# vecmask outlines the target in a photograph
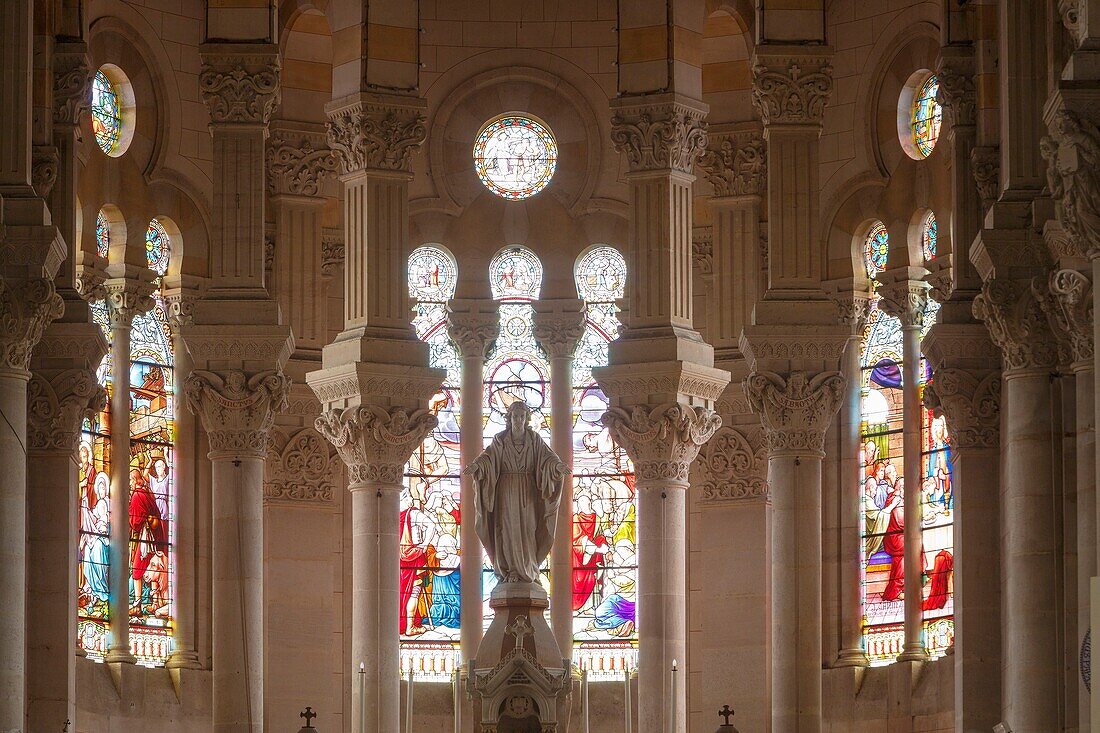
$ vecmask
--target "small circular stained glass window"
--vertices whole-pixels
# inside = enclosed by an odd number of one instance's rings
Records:
[[[102,151],[108,155],[114,156],[119,154],[119,146],[122,130],[122,118],[119,92],[103,69],[99,69],[94,76],[91,95],[92,126],[97,143]]]
[[[539,193],[549,182],[555,173],[558,153],[557,143],[552,133],[544,123],[530,116],[515,114],[506,114],[489,121],[479,132],[474,145],[473,154],[476,172],[482,183],[496,195],[509,200],[522,200]]]
[[[938,78],[934,75],[929,75],[920,86],[915,95],[911,113],[911,126],[913,143],[920,157],[924,158],[931,154],[937,143],[942,121],[942,107],[936,100],[938,89]]]

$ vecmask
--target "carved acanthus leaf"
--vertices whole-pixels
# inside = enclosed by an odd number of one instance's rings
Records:
[[[885,282],[881,284],[878,291],[881,297],[879,308],[888,315],[898,319],[903,327],[920,327],[924,325],[924,320],[927,310],[929,285],[922,280],[918,281],[905,279],[892,282]]]
[[[306,196],[319,196],[325,177],[337,171],[338,162],[334,153],[326,145],[324,135],[286,129],[272,130],[266,149],[266,164],[268,176],[268,191],[272,194],[290,194]]]
[[[672,481],[687,484],[691,465],[703,445],[712,438],[723,422],[713,410],[676,403],[669,403],[655,406],[638,405],[628,410],[621,408],[611,408],[602,416],[601,421],[617,444],[623,448],[634,463],[637,477],[641,481]]]
[[[59,153],[57,147],[50,145],[34,145],[32,151],[31,185],[38,197],[47,198],[55,185],[59,170]]]
[[[962,369],[938,368],[924,390],[924,405],[937,416],[944,416],[948,430],[948,440],[953,449],[984,448],[997,448],[999,443],[1001,379],[999,372],[993,372],[980,377]]]
[[[939,85],[936,100],[946,111],[952,126],[973,126],[976,121],[976,96],[974,79],[968,69],[954,66],[945,62],[940,65],[937,75]]]
[[[410,171],[410,155],[419,148],[426,136],[425,115],[420,107],[360,101],[331,112],[327,126],[329,144],[338,157],[344,174],[367,169],[391,171]]]
[[[692,244],[692,261],[702,275],[709,276],[713,274],[713,242],[712,229],[709,225],[705,227],[695,227],[693,231]]]
[[[186,380],[186,397],[191,411],[200,417],[209,437],[211,458],[265,457],[267,451],[269,430],[273,424],[276,414],[286,407],[291,380],[276,371],[263,371],[249,377],[239,369],[220,372],[193,370]]]
[[[378,406],[359,405],[354,407],[330,409],[322,413],[315,421],[316,430],[335,447],[349,471],[349,488],[354,489],[383,485],[396,489],[401,484],[404,468],[413,451],[438,424],[437,417],[426,410],[416,410],[411,413],[402,408],[385,408]]]
[[[331,447],[314,428],[305,428],[289,434],[277,429],[271,430],[265,467],[264,500],[327,503],[333,500],[337,483],[338,465]]]
[[[97,380],[94,371],[83,369],[70,369],[52,375],[48,378],[37,372],[32,375],[27,388],[27,444],[30,451],[48,452],[55,451],[74,453],[78,441],[81,420],[88,410],[102,410],[106,400],[106,392]]]
[[[209,111],[212,122],[216,124],[236,123],[251,124],[267,124],[280,101],[279,71],[281,65],[277,55],[241,55],[201,54],[202,66],[199,77],[200,94]]]
[[[340,270],[343,266],[345,254],[345,247],[342,232],[330,231],[325,231],[322,236],[322,256],[321,273],[324,278],[332,279],[338,276]]]
[[[707,145],[706,124],[703,109],[674,101],[666,101],[652,104],[622,105],[616,109],[612,119],[611,139],[616,150],[627,155],[631,172],[672,170],[690,174]]]
[[[1059,350],[1039,301],[1028,282],[996,278],[984,282],[981,293],[974,299],[972,308],[974,316],[985,323],[992,340],[1001,351],[1005,370],[1036,369],[1048,370],[1056,367],[1059,361]]]
[[[833,91],[832,68],[825,57],[808,56],[769,59],[768,63],[757,63],[752,69],[753,77],[752,100],[765,126],[773,124],[822,124],[824,112]]]
[[[732,196],[761,195],[765,192],[767,167],[766,146],[762,131],[754,130],[710,133],[708,147],[700,159],[700,167],[705,177],[712,185],[715,196]]]
[[[971,169],[984,209],[988,209],[998,196],[1000,183],[1000,162],[999,151],[996,147],[984,146],[977,146],[972,149],[970,155]]]
[[[547,313],[535,312],[533,319],[533,334],[535,338],[551,358],[571,356],[584,332],[586,324],[584,312],[568,313]]]
[[[1048,279],[1036,278],[1032,285],[1032,289],[1048,319],[1051,331],[1061,344],[1066,359],[1072,363],[1092,365],[1094,356],[1093,341],[1093,302],[1092,281],[1085,273],[1071,269],[1061,269],[1051,273]]]
[[[24,280],[10,280],[0,278],[0,370],[28,371],[32,351],[41,339],[46,327],[64,313],[64,300],[57,294],[53,281],[43,278]]]
[[[484,357],[487,351],[499,334],[499,321],[496,314],[476,313],[457,313],[453,312],[448,314],[447,325],[452,339],[458,347],[462,357]]]
[[[107,307],[108,319],[111,328],[129,328],[135,316],[151,311],[156,303],[152,297],[155,289],[153,283],[135,278],[112,278],[105,281],[102,286],[105,294],[104,301]]]
[[[53,97],[54,103],[53,120],[56,125],[78,126],[82,113],[90,107],[91,87],[94,75],[91,69],[87,54],[82,51],[77,53],[67,52],[58,52],[53,55]]]
[[[811,375],[797,370],[786,377],[773,372],[754,372],[745,379],[743,386],[753,412],[760,415],[764,429],[765,443],[770,455],[793,455],[822,456],[825,432],[843,397],[847,382],[841,372],[827,372]]]

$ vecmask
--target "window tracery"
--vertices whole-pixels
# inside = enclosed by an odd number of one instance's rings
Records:
[[[556,170],[558,147],[553,134],[545,124],[527,115],[506,114],[489,121],[478,134],[473,151],[475,170],[482,183],[496,195],[509,200],[522,200],[538,194],[550,181]]]

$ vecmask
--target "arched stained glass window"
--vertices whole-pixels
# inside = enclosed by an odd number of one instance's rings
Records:
[[[938,225],[934,213],[930,211],[927,215],[924,221],[921,238],[922,252],[923,257],[926,262],[930,262],[936,258],[937,254]]]
[[[615,301],[623,297],[627,272],[624,258],[611,247],[599,246],[588,251],[577,264],[575,275],[579,295],[586,303],[586,326],[575,352],[573,375],[573,401],[574,501],[572,531],[572,604],[574,615],[574,655],[578,663],[593,674],[621,674],[623,669],[636,666],[637,542],[635,524],[635,482],[633,468],[624,451],[616,445],[599,421],[610,403],[592,376],[592,369],[608,364],[608,344],[619,335]]]
[[[554,136],[545,124],[530,116],[515,114],[507,114],[490,120],[479,133],[474,144],[473,154],[476,173],[483,184],[496,195],[509,200],[521,200],[536,195],[548,184],[556,169],[558,149]]]
[[[880,222],[876,222],[869,231],[864,241],[864,266],[868,278],[873,278],[886,267],[889,247],[886,227]]]
[[[931,154],[938,140],[942,119],[942,109],[936,98],[938,91],[938,78],[934,75],[930,75],[919,88],[914,99],[911,118],[911,123],[913,142],[921,157],[926,157]]]
[[[95,74],[92,85],[91,98],[92,125],[97,144],[104,153],[114,156],[118,152],[122,129],[121,105],[118,89],[101,67]]]
[[[414,453],[406,468],[399,518],[400,573],[399,594],[399,626],[402,670],[414,669],[417,675],[447,679],[454,668],[460,633],[460,403],[461,359],[446,329],[447,303],[454,296],[458,270],[452,257],[441,248],[427,245],[416,248],[409,258],[409,293],[414,302],[414,327],[419,338],[429,344],[430,365],[448,372],[441,389],[432,399],[430,407],[439,420],[438,425]]]
[[[100,210],[97,214],[95,234],[97,255],[104,258],[108,257],[110,242],[110,223],[104,211]]]

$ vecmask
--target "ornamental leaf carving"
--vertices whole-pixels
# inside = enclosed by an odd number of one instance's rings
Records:
[[[923,281],[905,280],[900,280],[892,282],[883,282],[880,286],[878,291],[881,296],[879,308],[886,314],[898,319],[903,327],[923,327],[927,309],[929,284]]]
[[[269,194],[290,194],[306,196],[319,196],[326,176],[337,171],[338,161],[332,150],[325,146],[323,136],[288,130],[273,130],[269,139],[265,153]]]
[[[348,468],[349,486],[353,490],[381,484],[397,489],[401,483],[405,466],[414,450],[438,424],[436,416],[423,409],[410,413],[403,408],[387,408],[371,405],[361,405],[353,407],[331,409],[322,413],[315,421],[315,429],[336,448],[338,454]]]
[[[611,137],[613,145],[618,152],[627,154],[631,172],[672,170],[692,174],[696,162],[707,147],[707,127],[702,109],[674,102],[645,105],[620,107],[613,115]]]
[[[774,66],[758,63],[753,67],[753,80],[752,99],[765,126],[773,124],[822,124],[824,112],[833,91],[832,68],[824,58],[779,58]]]
[[[265,371],[249,376],[238,370],[219,371],[193,370],[186,380],[185,388],[188,405],[192,412],[199,416],[209,437],[211,458],[265,457],[268,446],[268,432],[274,422],[276,414],[286,407],[291,381],[279,372]]]
[[[279,430],[272,430],[265,465],[264,495],[266,500],[313,502],[329,502],[333,501],[336,484],[337,467],[333,450],[320,434],[312,428],[303,428],[289,435]]]
[[[961,369],[939,368],[926,386],[924,393],[924,404],[935,416],[944,416],[948,430],[948,441],[953,449],[997,448],[999,444],[1001,376],[997,371],[981,376]]]
[[[701,451],[692,469],[699,479],[692,484],[698,485],[703,499],[710,501],[725,501],[766,497],[768,493],[767,472],[767,452],[758,435],[753,442],[748,434],[734,427],[724,426],[717,430]]]
[[[970,155],[971,169],[984,209],[988,209],[991,204],[998,197],[1000,181],[1000,160],[998,148],[986,146],[977,146],[972,149]]]
[[[533,333],[534,337],[551,358],[572,356],[578,343],[584,332],[586,324],[584,313],[579,311],[574,313],[542,313],[536,312],[533,317]]]
[[[655,406],[637,405],[628,410],[621,408],[611,408],[601,417],[601,424],[607,427],[613,440],[624,449],[634,463],[637,477],[641,481],[671,481],[686,484],[689,478],[690,467],[704,444],[711,439],[722,424],[722,418],[713,410],[676,403],[668,403]]]
[[[973,126],[976,121],[976,95],[973,75],[966,69],[942,62],[937,72],[938,88],[936,100],[949,115],[952,126]]]
[[[53,56],[53,99],[54,103],[53,120],[56,125],[78,126],[81,115],[90,107],[91,87],[94,78],[86,53],[57,52]]]
[[[410,155],[419,148],[426,135],[425,117],[420,108],[361,102],[330,112],[327,128],[329,144],[338,157],[344,173],[370,169],[394,171],[410,171]]]
[[[827,372],[811,375],[797,370],[786,377],[774,372],[757,372],[748,375],[743,384],[752,411],[760,416],[764,430],[765,444],[770,455],[784,454],[791,455],[823,456],[824,436],[830,421],[839,407],[847,385],[845,377],[839,372]]]
[[[280,62],[277,56],[215,58],[211,55],[204,54],[202,67],[199,77],[199,88],[202,99],[208,108],[212,122],[216,124],[235,123],[267,124],[280,101],[279,73]]]
[[[1061,269],[1051,273],[1045,281],[1037,277],[1031,287],[1047,316],[1051,331],[1061,343],[1066,354],[1066,359],[1072,363],[1091,365],[1094,357],[1093,342],[1093,304],[1092,281],[1086,274],[1072,269]]]
[[[766,146],[761,130],[746,130],[733,132],[711,133],[707,149],[700,159],[700,167],[705,177],[712,185],[715,196],[732,196],[761,195],[765,192],[767,167]]]
[[[94,371],[83,369],[72,369],[62,371],[48,378],[37,372],[32,375],[27,388],[27,437],[28,449],[33,452],[75,452],[78,441],[81,420],[87,411],[103,409],[106,401],[106,392],[98,382]]]
[[[499,320],[496,313],[457,313],[453,312],[448,314],[447,319],[448,331],[463,357],[484,357],[487,351],[499,333]]]
[[[8,369],[27,373],[32,352],[40,340],[46,327],[64,313],[64,300],[57,294],[53,281],[43,278],[20,280],[11,280],[0,278],[0,369]]]
[[[1005,370],[1040,369],[1053,369],[1059,363],[1059,352],[1040,302],[1027,281],[1011,280],[996,278],[984,282],[981,293],[975,297],[972,307],[974,316],[985,323],[992,340],[1001,351]]]

